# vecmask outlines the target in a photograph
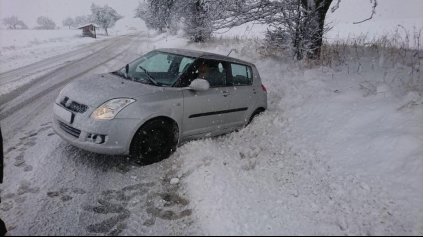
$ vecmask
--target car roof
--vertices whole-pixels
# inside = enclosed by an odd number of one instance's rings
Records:
[[[154,50],[166,53],[175,54],[189,57],[200,58],[204,58],[218,60],[236,63],[239,64],[249,65],[250,66],[255,67],[255,65],[251,63],[245,61],[230,57],[217,54],[203,51],[192,50],[186,49],[168,48],[165,48],[161,49]]]

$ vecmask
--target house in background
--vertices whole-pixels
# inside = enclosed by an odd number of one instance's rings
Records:
[[[98,25],[90,23],[91,24],[83,25],[85,26],[81,26],[77,29],[82,29],[83,31],[83,37],[89,37],[96,38],[96,30],[101,27],[98,26]]]

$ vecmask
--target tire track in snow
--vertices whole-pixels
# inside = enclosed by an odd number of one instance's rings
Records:
[[[78,78],[100,66],[113,60],[127,52],[137,41],[135,40],[132,44],[123,51],[110,58],[105,61],[100,62],[89,68],[71,77],[66,79],[43,90],[35,95],[4,111],[0,108],[0,121],[3,120],[22,108],[31,104],[47,94],[49,92],[59,88]],[[91,59],[104,51],[113,47],[123,42],[120,42],[129,38],[127,37],[99,51],[87,58],[82,59],[75,62],[70,65],[65,66],[58,69],[34,81],[23,88],[22,89],[22,93],[19,89],[14,92],[14,98],[15,98],[22,94],[26,91],[30,89],[34,84],[40,83],[49,79],[57,75],[54,74],[60,74],[61,71],[66,69],[77,64]],[[0,98],[0,101],[3,101],[2,98]],[[13,98],[8,101],[9,103]],[[7,106],[7,102],[5,103]]]
[[[52,77],[59,76],[63,71],[84,61],[93,59],[97,56],[105,51],[110,49],[120,44],[132,36],[133,35],[127,36],[118,39],[105,47],[83,58],[74,61],[66,65],[60,67],[55,70],[44,75],[17,89],[7,94],[0,97],[0,111],[3,106],[17,97],[30,89],[35,85],[39,84],[46,81]],[[22,77],[26,76],[28,72],[22,72]],[[67,56],[67,54],[64,55]],[[0,78],[1,79],[2,75]]]
[[[41,61],[37,62],[15,69],[1,73],[0,74],[0,81],[4,80],[11,77],[21,77],[26,73],[30,73],[33,71],[32,68],[40,68],[51,65],[52,62],[56,62],[67,59],[71,57],[77,56],[81,54],[86,54],[87,52],[94,53],[99,52],[95,50],[102,50],[110,45],[116,42],[105,40],[107,41],[100,42],[96,46],[95,42],[82,47],[73,51],[55,56],[45,59]],[[114,40],[131,36],[132,35],[126,36],[121,36],[117,38],[113,39]],[[1,86],[6,83],[0,83]]]

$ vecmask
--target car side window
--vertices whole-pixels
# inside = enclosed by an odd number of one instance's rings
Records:
[[[252,71],[251,67],[243,65],[237,64],[233,64],[232,62],[231,66],[232,74],[232,85],[239,86],[251,85],[253,84],[253,80]]]
[[[215,87],[225,87],[227,84],[227,75],[226,70],[224,66],[224,63],[220,61],[210,60],[204,60],[197,68],[195,72],[196,78],[197,79],[203,79],[207,80],[212,88]]]

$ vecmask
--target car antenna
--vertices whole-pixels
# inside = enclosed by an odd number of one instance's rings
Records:
[[[234,50],[233,48],[227,56],[228,58],[229,56]]]

